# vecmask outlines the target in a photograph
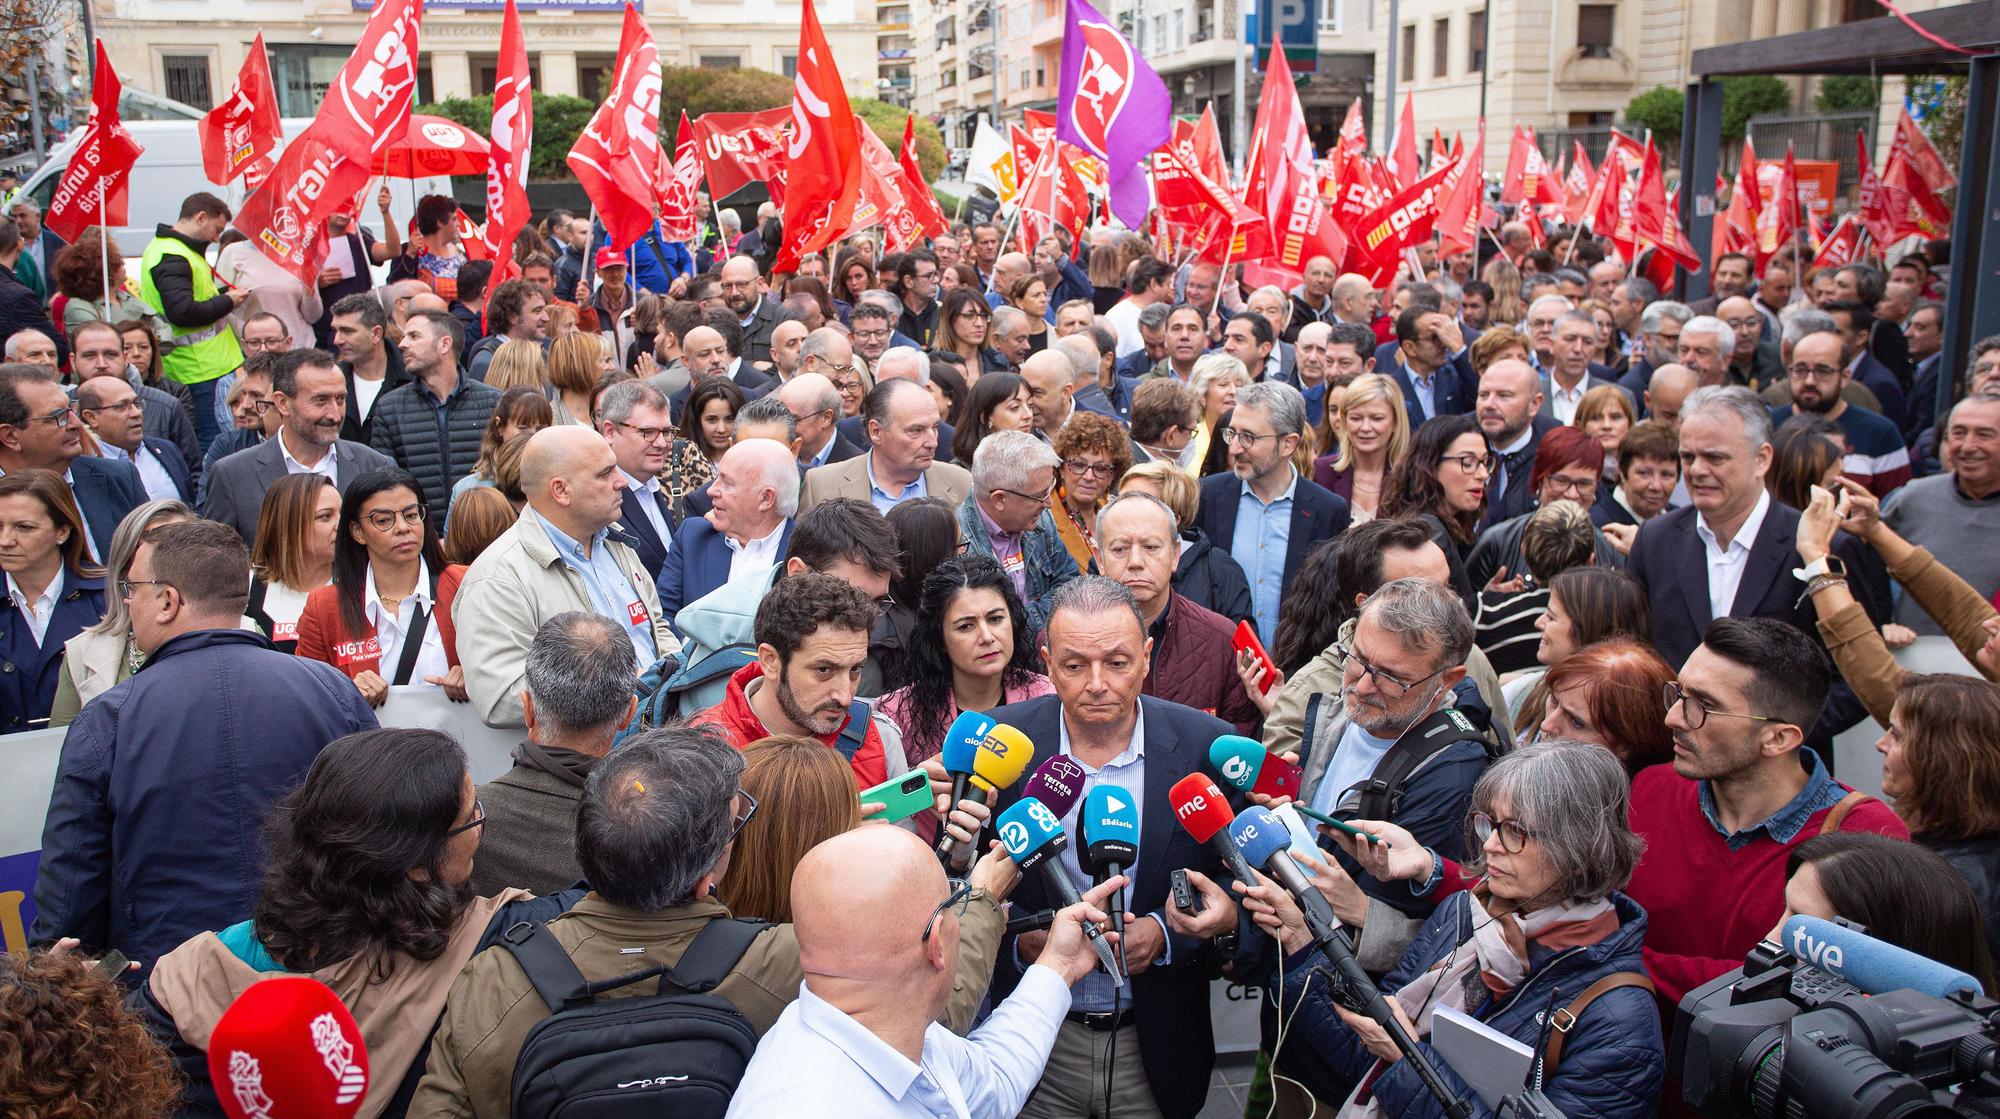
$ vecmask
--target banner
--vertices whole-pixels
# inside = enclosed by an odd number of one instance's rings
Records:
[[[489,259],[498,261],[487,290],[514,275],[516,268],[511,246],[517,234],[531,220],[527,189],[533,127],[531,73],[515,0],[506,0],[490,129],[489,159],[486,183],[487,211],[481,242]]]
[[[282,138],[281,117],[261,31],[254,39],[234,85],[224,101],[200,119],[197,126],[205,176],[211,183],[222,185],[247,172],[260,183],[270,170],[268,156]],[[253,171],[253,165],[263,163],[262,174]]]
[[[618,67],[606,97],[575,142],[566,161],[591,200],[613,246],[621,249],[634,243],[651,229],[656,212],[662,172],[658,117],[661,88],[658,49],[649,28],[633,7],[626,7],[621,36]]]
[[[754,181],[767,184],[773,203],[782,208],[786,176],[783,129],[791,119],[790,108],[776,108],[751,113],[708,113],[691,121],[697,150],[712,200],[719,202]]]
[[[1012,202],[1018,193],[1019,177],[1010,144],[993,127],[986,115],[982,114],[978,119],[967,165],[966,180],[969,185],[985,187],[997,197],[1002,205]]]
[[[691,242],[698,237],[701,219],[698,190],[703,177],[694,130],[684,110],[678,120],[674,161],[667,177],[663,180],[660,195],[660,225],[663,237],[670,242]]]

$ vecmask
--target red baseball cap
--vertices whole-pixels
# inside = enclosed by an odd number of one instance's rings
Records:
[[[628,266],[623,254],[612,248],[607,246],[598,250],[594,259],[594,267],[598,270],[615,267],[622,268]]]
[[[330,989],[318,981],[301,975],[262,979],[244,991],[223,1013],[209,1039],[208,1064],[217,1095],[230,1119],[350,1119],[362,1107],[369,1083],[367,1050],[361,1032],[349,1010]]]

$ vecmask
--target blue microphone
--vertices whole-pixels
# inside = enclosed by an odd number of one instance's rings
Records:
[[[1795,914],[1782,927],[1782,947],[1803,962],[1843,980],[1872,996],[1907,988],[1942,1000],[1962,991],[1983,993],[1975,977],[1936,961],[1846,927],[1814,917]]]
[[[1322,943],[1334,935],[1339,923],[1325,897],[1304,876],[1292,857],[1290,831],[1268,808],[1254,806],[1237,815],[1230,828],[1231,837],[1241,851],[1245,861],[1272,877],[1297,900],[1310,932]]]
[[[1130,793],[1114,784],[1100,783],[1091,788],[1085,799],[1078,821],[1088,864],[1099,883],[1135,864],[1140,822]],[[1124,892],[1121,888],[1109,901],[1113,931],[1124,932]]]
[[[1059,819],[1039,800],[1024,796],[999,816],[996,826],[997,833],[1007,853],[1024,874],[1038,866],[1043,870],[1045,882],[1058,899],[1058,908],[1076,905],[1083,901],[1058,856],[1069,844]],[[1117,986],[1123,986],[1124,976],[1102,931],[1094,922],[1085,921],[1082,926],[1103,965]]]
[[[968,711],[960,714],[945,732],[940,751],[940,758],[945,769],[953,778],[948,812],[966,798],[981,745],[995,724],[994,720],[981,713]],[[953,844],[940,826],[940,837],[937,848],[939,857],[949,859]]]

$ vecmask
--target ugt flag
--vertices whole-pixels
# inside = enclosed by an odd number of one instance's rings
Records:
[[[1059,81],[1057,137],[1103,160],[1108,168],[1109,197],[1114,214],[1129,228],[1141,228],[1150,203],[1145,171],[1151,151],[1172,138],[1171,99],[1161,79],[1110,21],[1084,0],[1067,0]]]
[[[122,86],[100,39],[95,43],[96,65],[92,104],[82,138],[52,196],[43,224],[66,240],[75,241],[89,225],[120,226],[128,219],[127,192],[129,172],[143,150],[119,119],[118,106]]]

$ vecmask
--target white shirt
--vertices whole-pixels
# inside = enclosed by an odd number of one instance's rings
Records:
[[[273,642],[296,642],[298,638],[298,620],[302,614],[310,592],[296,589],[279,582],[268,582],[266,586],[265,596],[262,609],[271,622],[273,629],[271,636]]]
[[[772,530],[761,538],[746,540],[739,544],[735,538],[726,533],[722,534],[725,543],[732,553],[730,567],[729,578],[733,579],[746,572],[772,567],[778,560],[778,546],[787,522],[781,520]]]
[[[38,647],[43,644],[57,602],[63,592],[64,582],[64,571],[59,565],[56,573],[42,593],[31,600],[19,586],[11,574],[6,575],[6,589],[12,601],[27,622]]]
[[[673,537],[657,498],[662,488],[657,476],[643,480],[620,467],[620,472],[626,483],[627,488],[640,495],[637,502],[657,538],[661,540],[666,550],[670,551]]]
[[[181,500],[182,496],[178,485],[153,451],[142,443],[136,451],[129,453],[107,441],[100,440],[101,453],[106,459],[131,462],[137,470],[148,497],[155,500]]]
[[[370,416],[373,407],[386,384],[386,376],[372,380],[356,375],[353,380],[357,414],[365,421]]]
[[[309,466],[302,463],[291,454],[288,441],[288,431],[281,427],[276,437],[280,443],[281,455],[287,474],[299,474],[306,473],[322,475],[338,484],[333,448],[328,448],[317,463]]]
[[[846,1119],[1007,1119],[1017,1114],[1037,1085],[1070,1002],[1068,988],[1052,968],[1031,965],[1013,992],[980,1027],[963,1039],[935,1021],[926,1028],[921,1063],[915,1063],[845,1013],[814,995],[808,982],[758,1045],[726,1113],[733,1119],[770,1116],[838,1114]]]
[[[1588,382],[1588,376],[1579,380],[1575,387],[1566,391],[1552,374],[1550,380],[1549,400],[1553,417],[1561,424],[1566,426],[1572,423]]]
[[[420,559],[415,591],[400,602],[394,616],[382,610],[371,562],[368,570],[365,588],[365,606],[368,618],[375,627],[380,659],[378,674],[392,684],[401,659],[404,641],[413,623],[415,611],[420,606],[428,612],[432,610],[429,575],[426,564]],[[434,617],[426,623],[420,647],[407,683],[413,686],[436,687],[425,683],[426,676],[444,676],[450,669],[439,628]]]
[[[1770,502],[1768,491],[1761,491],[1755,506],[1732,540],[1720,544],[1703,516],[1696,515],[1695,529],[1703,543],[1712,620],[1730,616],[1747,564],[1751,547],[1769,510]]]
[[[1139,329],[1138,322],[1142,308],[1135,302],[1128,298],[1120,301],[1104,315],[1117,334],[1116,358],[1121,360],[1130,354],[1143,349],[1144,341]]]

